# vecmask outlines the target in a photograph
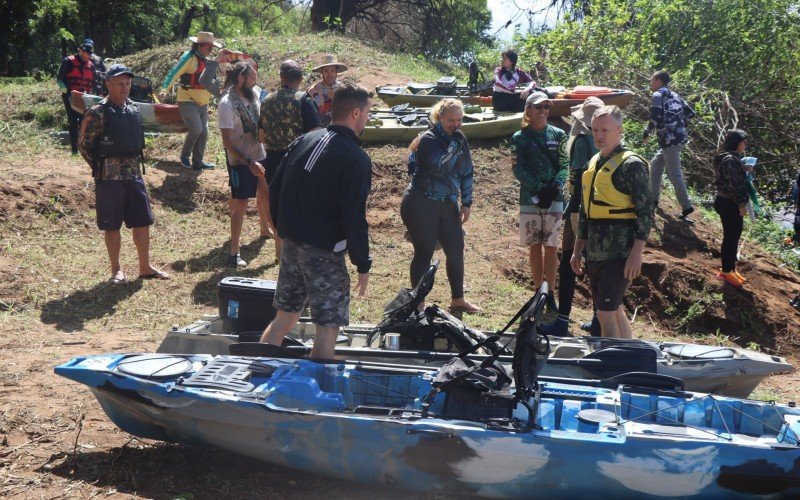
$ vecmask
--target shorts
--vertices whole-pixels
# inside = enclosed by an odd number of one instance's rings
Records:
[[[278,167],[282,159],[286,155],[287,151],[274,151],[268,150],[267,155],[265,160],[262,164],[265,169],[265,178],[268,184],[270,184],[276,173]]]
[[[307,301],[310,306],[312,322],[317,325],[328,327],[349,325],[350,280],[345,261],[345,252],[333,252],[319,249],[310,245],[285,239],[281,254],[278,279],[273,305],[278,310],[293,313],[301,312]]]
[[[558,247],[559,241],[559,233],[562,223],[563,216],[561,212],[539,213],[526,213],[520,212],[520,219],[519,227],[520,237],[520,244],[524,246],[530,246],[539,244],[549,247]]]
[[[152,226],[154,220],[150,205],[146,188],[142,178],[123,180],[95,180],[96,210],[97,228],[104,231],[118,231],[124,221],[127,229]]]
[[[622,304],[624,295],[629,282],[624,276],[624,270],[627,259],[622,258],[605,261],[590,261],[587,265],[587,274],[589,278],[591,290],[595,308],[602,311],[616,311]]]
[[[245,165],[228,165],[229,185],[231,188],[231,197],[234,199],[250,199],[256,197],[258,182],[258,177],[252,173],[249,167]],[[259,163],[263,164],[263,160]]]

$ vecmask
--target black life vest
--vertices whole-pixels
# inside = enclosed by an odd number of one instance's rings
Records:
[[[98,159],[106,157],[137,157],[141,155],[144,148],[144,134],[140,119],[138,106],[134,103],[129,101],[121,108],[104,101],[101,105],[104,109],[104,128],[94,145],[93,155]]]
[[[88,59],[84,64],[77,55],[72,55],[67,57],[67,62],[72,66],[65,75],[65,82],[69,90],[73,90],[81,92],[92,92],[95,76],[94,64]]]
[[[202,86],[199,81],[200,77],[206,66],[206,59],[202,57],[195,55],[197,59],[197,70],[193,73],[185,73],[180,76],[179,81],[181,87],[185,89],[198,89],[205,90],[205,87]]]

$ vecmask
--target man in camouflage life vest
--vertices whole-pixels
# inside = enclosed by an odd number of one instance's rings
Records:
[[[57,83],[62,92],[62,97],[68,120],[68,125],[72,154],[78,154],[78,141],[83,115],[73,110],[70,104],[70,92],[75,91],[85,93],[92,93],[97,73],[91,57],[94,46],[84,43],[77,50],[75,54],[68,56],[62,60],[57,77]]]
[[[269,94],[261,104],[258,126],[259,141],[264,144],[266,152],[266,158],[263,166],[265,170],[265,178],[268,185],[272,182],[278,166],[292,142],[304,133],[321,128],[320,120],[317,106],[313,99],[305,92],[299,90],[302,82],[303,74],[301,67],[294,60],[285,60],[280,67],[280,74],[281,88]],[[281,241],[276,233],[276,257],[280,257]]]
[[[331,121],[331,116],[332,102],[334,91],[342,85],[338,78],[338,74],[347,70],[347,66],[338,62],[335,55],[329,54],[325,56],[325,62],[317,67],[314,67],[312,71],[321,74],[322,80],[313,85],[308,91],[309,95],[313,98],[317,105],[319,110],[320,119],[322,126],[327,127]]]
[[[128,99],[133,74],[128,68],[117,63],[109,68],[106,75],[107,97],[87,111],[83,121],[79,146],[81,154],[91,167],[95,183],[97,227],[104,232],[104,238],[111,265],[111,282],[116,283],[126,281],[127,277],[120,265],[121,236],[120,231],[123,221],[132,232],[132,236],[138,255],[140,279],[170,279],[169,275],[151,265],[149,249],[149,227],[154,221],[142,175],[141,163],[144,144],[144,137],[138,105]]]
[[[594,140],[599,152],[591,158],[582,177],[582,191],[578,232],[570,264],[575,274],[582,275],[582,251],[586,248],[587,268],[594,302],[603,336],[615,338],[632,338],[632,332],[622,304],[627,284],[641,273],[642,255],[652,223],[652,196],[647,162],[622,145],[622,111],[616,106],[601,106],[593,115],[591,126]]]

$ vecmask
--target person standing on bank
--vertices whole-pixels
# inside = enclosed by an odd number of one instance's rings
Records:
[[[261,89],[256,86],[257,75],[255,69],[247,63],[240,61],[235,64],[227,72],[224,86],[228,90],[223,94],[218,107],[218,123],[226,152],[231,193],[230,207],[231,211],[231,228],[230,253],[227,264],[234,267],[242,267],[248,264],[240,256],[240,241],[242,226],[249,200],[255,197],[260,220],[262,237],[271,235],[268,186],[264,176],[265,151],[258,138],[259,98]]]
[[[313,358],[332,359],[339,327],[349,325],[350,281],[344,255],[346,250],[358,273],[358,280],[354,289],[362,298],[366,292],[371,264],[366,205],[371,186],[372,161],[361,148],[357,136],[362,133],[369,118],[371,93],[351,83],[345,83],[333,94],[332,123],[329,127],[302,135],[293,142],[280,164],[270,187],[271,213],[279,234],[284,240],[274,304],[277,314],[262,336],[261,342],[280,346],[285,336],[298,321],[306,303],[310,303],[311,319],[316,326],[316,335],[311,354]]]
[[[694,210],[691,202],[683,175],[680,162],[680,155],[688,140],[687,124],[694,115],[692,108],[676,93],[667,87],[671,80],[668,72],[662,70],[654,73],[651,79],[650,87],[653,92],[651,106],[650,121],[644,132],[645,142],[651,133],[655,131],[660,148],[650,163],[650,174],[653,193],[653,209],[657,207],[659,202],[662,179],[665,168],[668,177],[674,188],[677,199],[683,211],[677,217],[685,220]]]
[[[552,103],[545,93],[535,90],[527,99],[521,130],[512,135],[511,152],[516,155],[513,172],[520,185],[520,219],[519,224],[520,244],[529,247],[529,259],[534,290],[539,288],[544,280],[551,286],[546,304],[553,312],[557,309],[554,296],[556,273],[558,262],[557,254],[559,233],[563,218],[564,205],[563,188],[569,172],[569,163],[566,150],[567,137],[563,131],[548,124],[549,111]]]
[[[200,77],[205,69],[209,57],[214,47],[221,48],[222,46],[211,32],[201,32],[197,36],[188,38],[192,42],[191,49],[182,54],[178,62],[167,75],[162,85],[159,97],[163,100],[166,96],[166,92],[177,79],[179,84],[177,96],[177,105],[184,123],[188,130],[180,156],[180,162],[183,167],[198,170],[215,168],[214,164],[204,162],[204,157],[208,133],[208,105],[211,95],[208,91],[200,82]]]
[[[414,254],[410,266],[411,287],[415,287],[429,266],[438,240],[446,256],[446,271],[451,290],[450,310],[454,312],[476,313],[483,309],[464,298],[464,231],[462,226],[469,219],[473,200],[473,165],[468,141],[460,129],[463,118],[463,103],[457,99],[448,98],[439,101],[431,109],[430,114],[433,127],[416,138],[411,146],[416,164],[411,181],[403,196],[400,211],[402,219],[414,248]],[[462,205],[459,209],[459,196]]]
[[[571,259],[572,270],[578,275],[582,275],[582,252],[586,249],[587,267],[594,302],[601,328],[602,336],[614,338],[632,338],[632,332],[622,304],[625,291],[629,282],[641,274],[642,256],[653,218],[652,194],[646,161],[622,145],[623,117],[621,110],[614,105],[600,107],[594,114],[591,122],[593,137],[599,152],[592,157],[582,177],[582,192],[578,232]]]
[[[57,76],[57,83],[62,93],[62,100],[67,114],[68,126],[72,154],[78,154],[78,141],[83,115],[73,110],[70,104],[70,94],[72,90],[83,93],[93,93],[96,71],[91,59],[92,46],[84,43],[78,47],[76,53],[63,59],[59,68]]]
[[[590,159],[598,152],[591,133],[591,124],[593,113],[605,104],[597,97],[588,97],[582,105],[571,107],[571,114],[575,120],[570,132],[570,137],[567,143],[570,167],[569,174],[570,198],[564,213],[565,220],[562,241],[562,253],[558,268],[558,314],[554,322],[542,325],[540,329],[548,335],[557,336],[569,336],[569,321],[575,289],[576,276],[570,265],[578,223],[582,181],[582,176]],[[594,334],[599,335],[599,326],[595,313],[592,324],[597,328]]]
[[[524,111],[527,98],[536,85],[535,80],[527,73],[517,68],[518,55],[514,50],[510,49],[502,53],[501,66],[497,67],[494,72],[494,84],[492,98],[493,107],[494,111],[515,112]],[[518,92],[518,86],[528,83],[528,85]]]
[[[87,110],[82,126],[80,142],[80,153],[91,167],[95,183],[97,226],[102,230],[111,265],[111,282],[118,283],[127,279],[120,263],[121,239],[120,231],[123,221],[131,229],[138,256],[140,279],[170,279],[169,275],[151,265],[149,249],[149,227],[154,221],[143,179],[141,166],[144,143],[144,135],[138,107],[128,98],[133,74],[127,67],[116,63],[107,70],[106,78],[108,97]]]
[[[281,65],[279,71],[281,88],[269,94],[261,104],[258,124],[259,130],[259,140],[264,144],[266,151],[266,159],[264,164],[266,184],[271,185],[279,164],[285,155],[291,143],[302,134],[319,129],[321,125],[317,107],[313,99],[305,92],[299,90],[303,76],[302,68],[294,60],[286,60]],[[282,242],[280,235],[275,234],[276,258],[280,258]]]
[[[714,203],[714,209],[720,216],[723,228],[723,238],[721,246],[721,260],[722,268],[715,277],[735,287],[741,287],[747,280],[736,270],[738,247],[743,227],[743,221],[746,214],[749,197],[746,185],[746,175],[749,168],[742,161],[749,136],[746,132],[740,129],[732,129],[726,134],[724,142],[720,151],[714,158],[713,163],[715,174],[715,186],[717,191]]]
[[[331,121],[331,116],[332,96],[335,91],[341,84],[338,79],[338,74],[348,70],[347,66],[338,62],[335,55],[330,54],[325,56],[325,62],[311,70],[321,74],[322,80],[313,85],[308,91],[309,96],[316,102],[319,112],[320,120],[323,127],[328,126]]]
[[[96,54],[94,41],[90,38],[85,38],[82,43],[82,46],[87,47],[91,47],[90,58],[94,66],[96,75],[95,78],[93,92],[96,95],[103,95],[104,91],[104,86],[103,82],[106,70],[106,67],[104,63],[103,58]]]

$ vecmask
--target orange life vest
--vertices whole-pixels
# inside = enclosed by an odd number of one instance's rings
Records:
[[[92,92],[95,75],[94,67],[90,59],[83,63],[77,55],[67,56],[67,61],[71,66],[70,70],[65,75],[65,82],[69,90],[73,90],[81,92]]]

